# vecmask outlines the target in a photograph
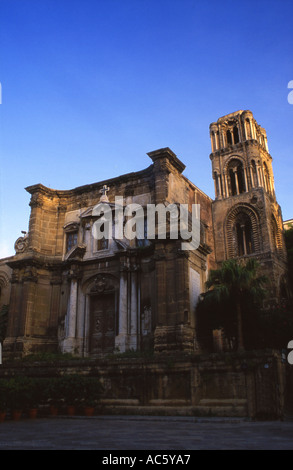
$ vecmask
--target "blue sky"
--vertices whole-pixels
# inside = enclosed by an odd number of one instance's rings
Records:
[[[214,197],[213,181],[211,175],[209,124],[225,114],[241,109],[251,109],[256,119],[267,131],[269,147],[273,160],[277,198],[285,220],[293,217],[292,201],[293,105],[288,102],[288,82],[293,79],[293,0],[248,0],[244,2],[205,0],[0,0],[0,80],[2,87],[2,103],[0,107],[0,256],[14,255],[13,243],[29,225],[29,195],[24,188],[38,182],[55,189],[68,189],[146,168],[151,162],[146,153],[162,147],[169,146],[186,165],[185,175],[208,195]]]

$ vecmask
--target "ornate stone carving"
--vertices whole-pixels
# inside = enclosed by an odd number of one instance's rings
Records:
[[[43,206],[43,199],[41,195],[37,193],[33,193],[35,194],[32,194],[30,204],[29,204],[32,208],[41,207]]]
[[[151,333],[151,329],[152,317],[151,307],[149,307],[145,306],[143,312],[142,311],[141,326],[142,334],[143,336],[147,335]]]
[[[21,237],[18,238],[15,243],[14,248],[16,252],[17,253],[21,253],[25,252],[28,246],[28,236],[25,232],[25,235]]]
[[[90,291],[90,294],[101,294],[105,292],[113,291],[114,289],[115,288],[111,278],[108,277],[101,274],[95,278],[94,283]]]

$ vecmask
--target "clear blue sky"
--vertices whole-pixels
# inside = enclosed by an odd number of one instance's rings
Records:
[[[146,153],[162,147],[170,147],[186,165],[185,175],[210,196],[214,197],[213,183],[211,175],[209,124],[225,114],[241,109],[251,109],[257,121],[267,130],[269,147],[273,160],[277,197],[285,219],[293,218],[292,177],[293,142],[292,138],[293,106],[288,103],[288,82],[293,79],[293,0],[208,1],[204,0],[0,0],[0,81],[2,85],[2,103],[0,107],[0,195],[1,199],[0,218],[1,256],[14,254],[13,243],[29,225],[29,196],[23,188],[38,182],[55,189],[68,189],[145,168],[151,163]]]

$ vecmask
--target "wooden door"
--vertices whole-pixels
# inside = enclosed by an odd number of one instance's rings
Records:
[[[91,297],[90,310],[90,354],[94,355],[99,354],[110,353],[114,351],[115,343],[115,294],[103,294],[105,295],[93,296]]]

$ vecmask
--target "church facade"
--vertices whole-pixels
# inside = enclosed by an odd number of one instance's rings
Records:
[[[204,290],[209,270],[216,268],[224,259],[254,257],[258,259],[264,272],[270,276],[271,298],[276,300],[286,294],[286,253],[283,238],[283,225],[281,211],[275,196],[272,162],[264,129],[258,125],[250,111],[239,111],[225,116],[210,125],[212,172],[215,184],[215,200],[211,199],[183,175],[185,166],[169,148],[160,149],[147,154],[152,162],[146,169],[100,182],[64,191],[50,189],[39,184],[25,188],[31,194],[29,232],[15,242],[16,254],[0,263],[0,283],[5,281],[5,293],[10,292],[8,326],[3,348],[5,354],[9,355],[45,351],[59,351],[72,353],[84,357],[94,357],[119,351],[152,349],[156,351],[194,351],[198,349],[195,310],[199,296]],[[117,197],[122,201],[122,208],[140,206],[146,215],[148,206],[184,206],[189,212],[189,228],[193,207],[199,207],[198,241],[196,249],[182,249],[182,239],[170,236],[170,218],[165,237],[148,238],[147,218],[143,220],[142,233],[136,238],[117,237],[115,211]],[[101,216],[95,209],[102,202],[112,215],[111,237],[96,238],[94,229]]]

